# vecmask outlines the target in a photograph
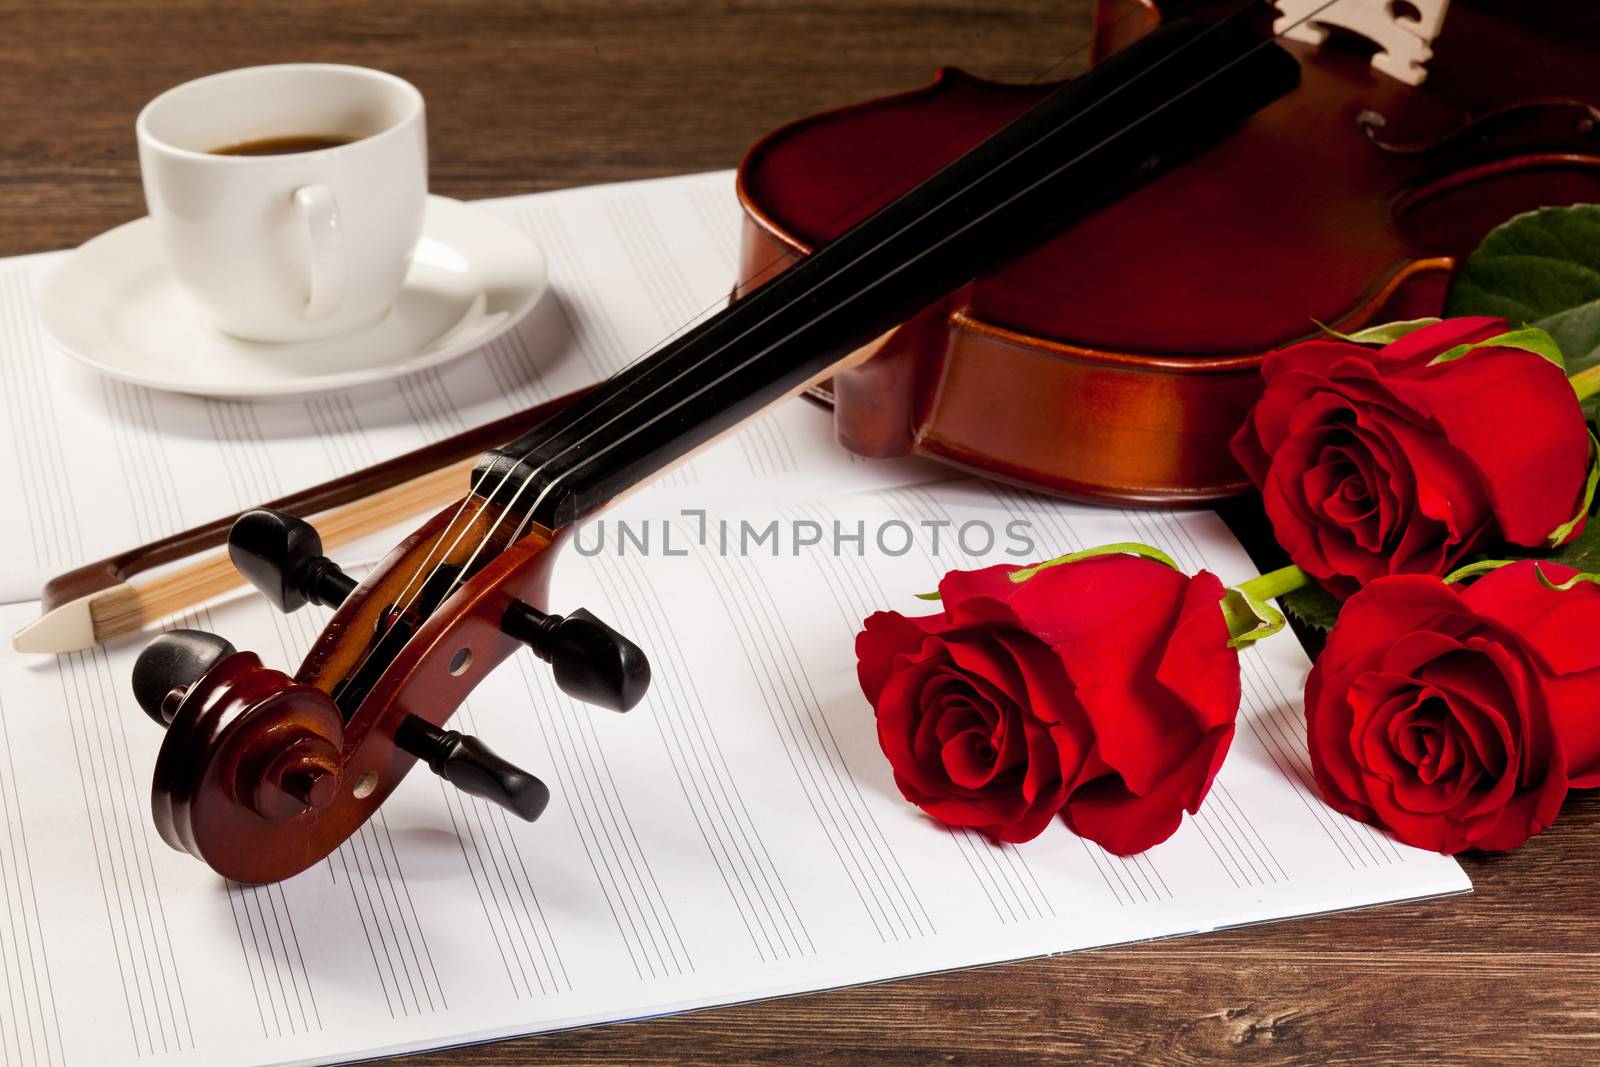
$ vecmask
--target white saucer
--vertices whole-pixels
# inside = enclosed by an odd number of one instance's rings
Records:
[[[63,351],[102,374],[139,385],[207,396],[248,397],[288,396],[369,384],[436,366],[470,352],[509,329],[532,308],[547,287],[547,271],[543,253],[523,232],[489,212],[452,199],[429,196],[422,235],[401,295],[385,318],[367,328],[311,343],[267,344],[238,340],[217,330],[190,299],[164,256],[153,221],[146,217],[113,229],[78,248],[46,277],[38,299],[42,325]]]

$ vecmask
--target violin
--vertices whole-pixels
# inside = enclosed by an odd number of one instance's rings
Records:
[[[815,395],[834,405],[838,439],[847,449],[868,456],[924,455],[981,475],[1091,502],[1175,506],[1212,502],[1250,489],[1228,443],[1260,393],[1263,353],[1314,336],[1322,323],[1348,333],[1373,323],[1440,315],[1454,267],[1496,224],[1540,206],[1600,201],[1600,23],[1584,3],[1455,0],[1419,87],[1376,68],[1412,77],[1419,39],[1401,24],[1393,32],[1414,49],[1397,59],[1323,27],[1362,3],[1279,3],[1312,16],[1280,42],[1300,62],[1300,83],[1218,146],[989,272],[911,318],[885,339],[872,360],[838,374]],[[799,262],[1059,88],[1056,84],[1000,85],[948,68],[927,88],[806,118],[772,133],[749,152],[738,170],[738,193],[744,210],[740,296]],[[1100,0],[1093,49],[1102,57],[1155,30],[1164,10],[1214,17],[1237,4]]]
[[[315,601],[336,610],[292,677],[214,635],[186,629],[160,635],[138,657],[132,681],[139,706],[167,731],[154,770],[152,813],[162,838],[237,882],[262,883],[290,877],[326,857],[365,822],[419,760],[455,786],[534,820],[550,799],[543,782],[447,724],[478,682],[524,645],[549,664],[559,688],[576,699],[622,712],[636,705],[650,683],[649,659],[633,642],[586,610],[549,611],[550,571],[573,524],[765,409],[831,379],[846,443],[882,453],[918,436],[909,416],[956,402],[945,395],[964,387],[1005,403],[988,410],[994,448],[974,436],[948,444],[948,458],[1029,480],[1002,439],[1031,403],[1059,403],[1049,437],[1072,436],[1078,423],[1127,424],[1125,435],[1085,430],[1084,442],[1220,432],[1232,389],[1184,389],[1188,406],[1134,405],[1138,392],[1027,395],[1040,379],[1025,378],[1002,389],[1009,366],[944,358],[938,340],[983,289],[1019,302],[1028,290],[1009,280],[1055,240],[1104,239],[1100,220],[1143,196],[1145,209],[1189,227],[1142,247],[1149,228],[1137,217],[1116,262],[1195,258],[1184,244],[1221,197],[1247,200],[1298,165],[1271,159],[1262,146],[1296,152],[1321,131],[1259,142],[1259,125],[1299,92],[1304,64],[1262,29],[1255,4],[1221,19],[1149,21],[1084,75],[1061,86],[981,89],[1011,109],[983,130],[935,109],[918,112],[936,129],[906,132],[931,143],[898,190],[875,190],[811,229],[791,218],[806,242],[720,312],[681,333],[511,442],[482,454],[461,499],[422,525],[358,584],[324,555],[316,530],[288,514],[263,509],[244,514],[229,531],[229,551],[239,572],[285,612]],[[1194,335],[1164,303],[1190,308],[1191,297],[1146,286],[1144,334],[1081,363],[1142,380],[1144,391],[1231,373],[1230,355],[1142,355],[1149,337]],[[1231,483],[1205,480],[1215,463],[1176,458],[1180,478],[1078,482],[1092,458],[1078,454],[1050,487],[1100,498],[1167,500],[1178,487],[1197,500]],[[1167,204],[1167,193],[1193,193],[1185,171],[1237,155],[1241,143],[1257,144],[1252,181],[1207,201]],[[759,145],[741,176],[747,206],[774,183],[783,137]],[[1064,363],[1065,341],[1034,350],[1004,332],[1022,321],[988,309],[994,351]],[[764,209],[763,238],[778,239],[775,221],[800,207],[793,197]],[[1271,239],[1254,231],[1233,236],[1252,255]],[[1229,307],[1280,313],[1240,291]],[[1196,357],[1219,365],[1193,373],[1178,364]],[[1163,412],[1180,416],[1166,427],[1147,424]],[[930,360],[943,377],[926,381]]]

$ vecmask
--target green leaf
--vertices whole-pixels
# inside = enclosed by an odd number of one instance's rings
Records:
[[[1491,315],[1540,328],[1548,332],[1565,355],[1569,375],[1600,362],[1600,203],[1546,208],[1519,215],[1493,231],[1465,261],[1450,292],[1446,315]],[[1593,397],[1584,403],[1591,416],[1600,402]]]
[[[1590,430],[1589,468],[1583,497],[1579,508],[1572,518],[1555,529],[1548,537],[1547,543],[1551,548],[1558,547],[1571,536],[1573,530],[1589,512],[1593,504],[1597,486],[1600,482],[1600,441]]]
[[[1175,570],[1181,570],[1174,560],[1159,549],[1141,543],[1126,542],[1109,544],[1071,553],[1012,572],[1009,576],[1011,581],[1019,583],[1027,580],[1044,569],[1064,564],[1101,556],[1121,554],[1132,555],[1157,561]]]
[[[1277,601],[1289,613],[1310,627],[1325,632],[1333,629],[1343,603],[1317,583],[1313,582],[1280,596]]]
[[[931,592],[921,593],[915,594],[916,598],[928,601],[939,601],[942,595],[937,591]]]
[[[1230,636],[1228,647],[1236,649],[1253,642],[1272,635],[1285,626],[1285,617],[1267,602],[1260,599],[1245,589],[1236,587],[1226,590],[1220,603]]]
[[[1326,333],[1339,339],[1356,343],[1386,345],[1403,337],[1410,333],[1441,321],[1440,319],[1431,317],[1380,324],[1347,335],[1319,322],[1317,325]]]
[[[1543,330],[1531,327],[1505,333],[1485,340],[1457,346],[1433,358],[1427,365],[1431,366],[1456,360],[1477,349],[1506,347],[1522,349],[1540,355],[1565,370],[1565,363],[1562,351],[1553,338]]]

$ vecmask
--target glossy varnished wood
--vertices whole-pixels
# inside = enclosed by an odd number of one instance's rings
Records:
[[[1263,353],[1315,335],[1321,322],[1341,330],[1441,314],[1453,265],[1503,219],[1541,206],[1600,200],[1600,141],[1588,108],[1571,103],[1595,92],[1592,51],[1600,41],[1573,13],[1538,30],[1541,63],[1522,67],[1489,62],[1511,34],[1531,33],[1526,12],[1459,6],[1420,89],[1377,73],[1358,49],[1279,42],[1298,60],[1298,83],[1187,160],[1143,184],[1121,187],[1096,210],[987,271],[908,323],[872,362],[836,375],[832,386],[839,440],[864,455],[924,455],[981,474],[1093,502],[1190,505],[1221,500],[1250,488],[1229,443],[1259,393]],[[801,119],[759,141],[740,165],[738,192],[745,213],[741,257],[744,292],[806,258],[1052,96],[1059,84],[1003,84],[948,69],[927,87]],[[1238,0],[1100,0],[1096,55],[1125,51],[1167,11],[1217,19],[1241,9]],[[1207,63],[1206,82],[1230,65]],[[1268,12],[1255,8],[1264,34]]]
[[[378,0],[295,0],[231,11],[205,1],[10,2],[0,9],[0,255],[68,246],[142,212],[130,126],[142,100],[184,78],[243,63],[315,59],[377,64],[412,78],[429,98],[434,187],[446,195],[470,197],[731,166],[758,136],[797,116],[925,84],[938,66],[953,64],[995,79],[1023,79],[1052,64],[1045,46],[1088,31],[1085,0],[1005,0],[962,6],[915,0],[756,0],[729,9],[685,0],[580,6],[428,0],[399,5]],[[1600,911],[1592,901],[1600,854],[1600,796],[1571,802],[1556,827],[1511,856],[1467,860],[1477,891],[1470,896],[1122,948],[419,1056],[412,1064],[774,1062],[998,1062],[1019,1057],[1188,1063],[1228,1054],[1243,1062],[1593,1060],[1600,1052]]]
[[[292,679],[262,664],[253,652],[234,653],[181,695],[157,759],[151,806],[159,833],[170,846],[193,854],[226,878],[251,884],[282,881],[321,861],[363,825],[412,769],[417,759],[397,742],[403,722],[418,717],[443,727],[474,688],[521,645],[499,625],[513,599],[545,610],[554,552],[550,533],[537,526],[510,543],[513,527],[475,496],[444,509],[389,553],[341,604]],[[501,546],[416,627],[402,646],[380,638],[424,593],[423,581],[438,567],[467,565],[481,542]],[[360,687],[363,699],[345,701],[344,715],[331,697],[366,668],[382,671]]]

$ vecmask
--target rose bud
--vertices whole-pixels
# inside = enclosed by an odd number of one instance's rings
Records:
[[[1008,565],[946,574],[939,587],[943,613],[916,619],[884,611],[870,616],[856,641],[859,681],[876,714],[879,740],[904,797],[941,822],[978,829],[998,840],[1020,842],[1036,837],[1060,812],[1072,830],[1120,855],[1142,851],[1170,837],[1186,811],[1197,812],[1228,750],[1240,699],[1239,666],[1220,603],[1225,591],[1216,576],[1204,571],[1192,577],[1153,559],[1091,551],[1023,571]]]
[[[1508,332],[1502,319],[1457,318],[1412,329],[1380,348],[1344,340],[1315,340],[1270,353],[1262,366],[1266,389],[1232,443],[1234,455],[1260,490],[1277,540],[1297,565],[1342,599],[1379,576],[1399,573],[1446,574],[1468,555],[1502,542],[1537,548],[1569,538],[1581,527],[1590,455],[1588,432],[1577,394],[1561,368],[1559,349],[1539,330]],[[1416,324],[1397,324],[1356,335],[1352,340],[1394,337]]]
[[[1309,749],[1315,777],[1330,806],[1353,817],[1386,828],[1409,845],[1445,852],[1512,849],[1553,822],[1569,788],[1600,786],[1600,620],[1600,588],[1559,565],[1524,561],[1501,567],[1465,587],[1428,576],[1393,576],[1374,581],[1347,601],[1307,682],[1305,701]]]

